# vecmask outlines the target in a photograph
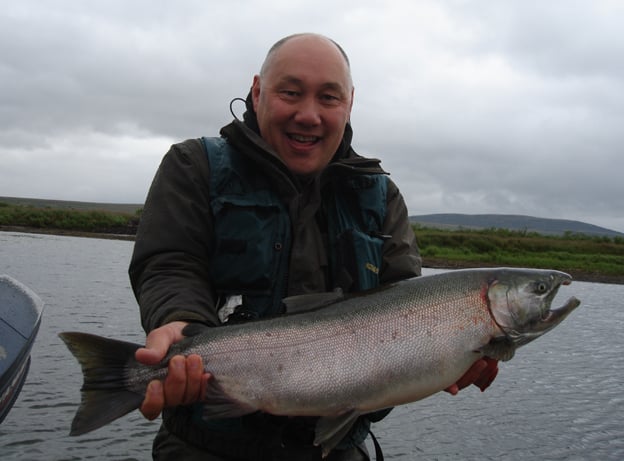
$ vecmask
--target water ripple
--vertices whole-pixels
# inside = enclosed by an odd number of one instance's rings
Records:
[[[383,447],[386,459],[403,461],[500,460],[523,461],[527,459],[560,460],[624,460],[624,431],[622,421],[624,406],[621,384],[624,380],[624,339],[622,335],[624,286],[576,283],[562,289],[561,299],[575,294],[584,304],[554,331],[521,349],[513,360],[500,366],[501,371],[493,386],[483,394],[475,388],[463,390],[457,397],[442,393],[425,400],[397,408],[382,422],[373,425],[373,430]],[[34,347],[30,374],[16,405],[0,427],[0,457],[2,461],[41,460],[142,460],[150,458],[152,440],[159,426],[157,422],[146,421],[136,411],[86,436],[70,438],[67,434],[79,401],[79,390],[82,383],[79,367],[57,336],[60,331],[80,330],[140,343],[144,340],[136,305],[127,278],[127,267],[132,249],[132,242],[66,237],[0,233],[0,273],[7,273],[28,285],[44,299],[46,306],[39,335]]]

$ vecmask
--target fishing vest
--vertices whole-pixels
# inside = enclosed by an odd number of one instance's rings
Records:
[[[220,298],[242,295],[242,303],[239,310],[246,314],[243,319],[248,320],[283,313],[282,298],[286,296],[291,238],[291,222],[288,209],[271,186],[267,178],[256,171],[255,165],[234,149],[224,139],[204,137],[202,141],[206,151],[210,167],[209,188],[214,231],[213,252],[210,267],[211,281]],[[327,217],[330,273],[334,287],[341,287],[345,292],[369,289],[378,286],[384,237],[381,233],[386,213],[387,177],[383,174],[355,174],[329,180],[333,183],[323,190],[322,207]],[[232,456],[242,450],[253,454],[257,448],[244,439],[245,443],[226,442],[224,436],[252,431],[256,436],[256,441],[279,435],[284,430],[273,426],[296,423],[304,420],[255,413],[244,417],[207,420],[203,418],[202,403],[164,411],[164,423],[170,431],[200,446],[213,447],[213,438]],[[347,448],[362,443],[368,434],[371,422],[361,417],[349,435],[337,448]],[[304,459],[298,454],[296,459]]]
[[[242,308],[249,319],[283,313],[281,299],[286,296],[291,238],[291,224],[288,208],[273,190],[267,178],[257,172],[255,165],[234,149],[222,138],[203,137],[202,141],[208,157],[210,168],[209,182],[214,228],[214,249],[210,270],[211,280],[218,294],[224,298],[234,295],[242,295]],[[382,248],[385,237],[381,233],[386,213],[387,176],[383,174],[356,174],[329,179],[333,183],[323,191],[322,206],[327,216],[330,274],[334,288],[338,286],[345,291],[359,291],[376,287],[379,283],[379,275],[382,259]]]

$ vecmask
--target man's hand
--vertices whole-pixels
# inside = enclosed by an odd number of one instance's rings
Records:
[[[202,360],[199,355],[191,355],[187,357],[178,354],[170,360],[168,366],[168,374],[163,383],[159,380],[153,380],[148,385],[145,398],[140,408],[141,413],[149,420],[155,419],[165,407],[171,407],[179,405],[186,405],[196,402],[201,401],[206,392],[207,383],[212,375],[204,372]],[[172,322],[150,332],[147,337],[145,347],[137,350],[135,356],[136,360],[146,365],[156,365],[165,357],[171,345],[184,338],[182,331],[187,324],[186,322]]]
[[[477,360],[465,374],[454,384],[444,390],[455,396],[461,389],[473,384],[480,388],[482,392],[486,390],[494,380],[498,372],[498,361],[485,356],[484,358]]]

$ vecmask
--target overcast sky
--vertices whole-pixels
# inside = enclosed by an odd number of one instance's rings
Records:
[[[233,98],[245,97],[269,47],[282,36],[305,31],[322,33],[338,41],[350,56],[356,90],[352,118],[355,150],[361,154],[380,158],[405,196],[410,214],[443,213],[506,213],[579,220],[624,232],[624,0],[520,0],[516,1],[422,0],[388,1],[287,0],[69,1],[0,1],[0,196],[10,196],[105,202],[142,203],[161,158],[172,143],[204,135],[213,136],[232,119],[228,105]]]

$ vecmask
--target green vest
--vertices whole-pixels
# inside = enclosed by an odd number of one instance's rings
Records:
[[[264,175],[258,174],[254,165],[222,138],[204,138],[203,142],[208,156],[210,168],[209,183],[214,226],[214,252],[211,263],[211,280],[220,295],[242,295],[242,308],[250,319],[278,314],[283,311],[281,300],[286,296],[291,229],[291,223],[287,207],[277,195]],[[324,189],[323,206],[327,214],[330,266],[332,283],[346,291],[359,291],[376,287],[379,282],[384,237],[381,233],[386,211],[387,176],[383,174],[355,174],[331,179],[332,184]]]
[[[214,226],[214,248],[210,269],[211,282],[220,296],[243,295],[241,308],[248,320],[283,313],[282,298],[286,296],[291,235],[291,223],[287,207],[279,198],[263,175],[258,175],[253,164],[221,138],[203,137],[203,141],[210,165],[209,183]],[[387,177],[382,174],[356,174],[331,180],[332,184],[325,189],[322,206],[327,215],[330,267],[333,286],[339,286],[345,291],[360,291],[378,286],[384,237],[381,233],[386,211]],[[247,417],[206,420],[202,418],[202,404],[196,404],[189,407],[178,407],[175,420],[164,419],[170,430],[200,444],[223,434],[251,430],[243,420]],[[340,445],[345,448],[362,442],[367,436],[370,424],[367,419],[361,417],[350,433]],[[246,418],[264,418],[262,412]],[[252,430],[261,430],[263,424],[256,424]],[[290,419],[277,417],[282,423]]]

